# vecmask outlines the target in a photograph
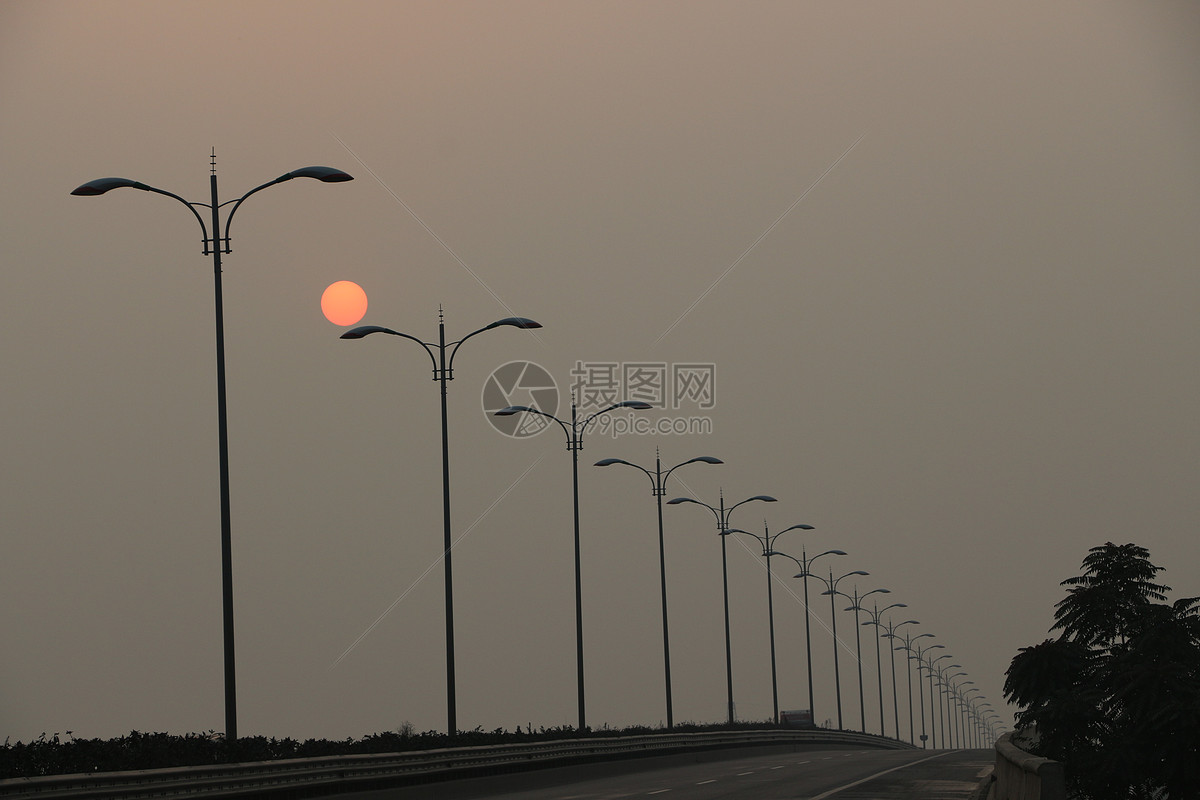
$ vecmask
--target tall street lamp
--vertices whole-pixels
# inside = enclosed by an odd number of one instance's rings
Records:
[[[919,639],[934,636],[929,633],[923,633],[913,637],[906,632],[903,636],[898,637],[902,643],[893,649],[898,650],[904,650],[906,654],[907,675],[908,687],[907,691],[910,723],[910,743],[915,745],[916,739],[914,725],[914,717],[911,688],[912,684],[912,672],[911,665],[913,649],[912,643]],[[924,747],[924,741],[925,737],[923,716],[922,717],[922,747]],[[921,704],[923,714],[923,696]]]
[[[894,646],[893,642],[900,637],[895,631],[902,626],[909,624],[920,624],[917,620],[908,620],[898,623],[893,623],[889,617],[889,621],[882,626],[881,637],[889,640],[889,645],[891,664],[891,678],[893,693],[894,726],[897,740],[901,740],[898,711],[898,695],[895,672],[895,653],[898,648]],[[909,688],[910,734],[910,742],[913,738],[911,704],[911,682]]]
[[[946,658],[954,658],[951,654],[945,653],[935,658],[929,658],[926,663],[930,686],[930,725],[933,747],[937,749],[939,738],[939,727],[940,725],[942,747],[945,748],[945,732],[944,727],[941,723],[941,691],[936,692],[937,698],[937,711],[935,711],[935,684],[934,680],[938,662]]]
[[[528,413],[543,416],[558,423],[567,437],[567,448],[572,454],[573,515],[575,574],[577,682],[579,730],[586,731],[582,607],[578,479],[578,453],[582,448],[582,437],[588,425],[600,415],[622,408],[645,410],[653,407],[644,401],[623,401],[604,408],[579,421],[576,402],[573,397],[569,423],[536,408],[525,406],[509,406],[493,413],[497,416],[509,416],[521,413]]]
[[[134,188],[170,197],[184,205],[194,215],[202,230],[203,256],[212,255],[214,270],[218,427],[219,479],[222,559],[225,709],[225,735],[227,743],[237,741],[233,589],[227,417],[221,255],[231,253],[229,229],[234,213],[248,197],[271,186],[297,178],[312,178],[328,184],[353,180],[349,174],[329,167],[315,166],[295,170],[254,188],[237,198],[223,203],[219,201],[214,149],[211,159],[210,203],[191,202],[174,193],[126,178],[112,177],[93,180],[74,189],[71,194],[77,196],[97,196],[118,188]],[[207,208],[211,213],[211,235],[199,211],[198,207]],[[222,236],[220,209],[231,204],[226,217]]]
[[[863,685],[860,630],[863,623],[860,622],[859,612],[864,611],[860,602],[871,594],[880,593],[891,593],[888,589],[875,589],[859,595],[856,586],[852,597],[848,598],[852,600],[852,605],[845,610],[854,612],[856,623],[856,647],[860,696],[860,730],[866,733],[865,718],[865,701]],[[880,694],[880,702],[881,724],[882,726],[882,698]],[[848,597],[845,593],[841,593],[844,597]]]
[[[967,676],[966,672],[949,673],[956,668],[961,668],[962,665],[955,664],[947,666],[940,674],[941,691],[946,698],[947,740],[952,748],[957,748],[961,746],[955,727],[955,719],[956,709],[953,695],[954,687],[952,682],[955,678]]]
[[[836,704],[838,719],[838,730],[844,730],[843,724],[840,685],[840,672],[838,654],[838,640],[836,630],[836,620],[835,597],[838,593],[837,586],[844,578],[856,575],[866,576],[870,573],[860,570],[849,572],[835,579],[831,569],[828,580],[816,573],[810,576],[822,581],[827,588],[822,594],[830,596],[831,615],[834,663]],[[801,574],[795,577],[803,577]]]
[[[954,697],[956,713],[956,728],[957,738],[960,748],[964,746],[964,731],[963,726],[964,720],[963,716],[965,712],[964,701],[962,693],[967,686],[973,686],[975,681],[964,681],[954,686]]]
[[[652,485],[652,494],[656,498],[660,563],[660,576],[665,684],[665,696],[667,728],[673,729],[673,710],[668,625],[667,598],[665,567],[665,549],[662,507],[666,481],[676,469],[691,463],[724,464],[722,460],[709,456],[700,456],[680,463],[663,472],[661,465],[660,453],[656,450],[655,468],[653,472],[645,468],[622,459],[613,458],[603,459],[593,465],[602,467],[617,464],[630,466],[643,472],[650,478]]]
[[[726,508],[721,491],[719,505],[715,507],[697,500],[685,497],[674,498],[666,503],[670,506],[685,503],[692,503],[708,509],[716,518],[722,545],[722,575],[724,614],[727,689],[727,719],[729,724],[733,724],[735,717],[735,709],[733,695],[732,668],[727,568],[726,533],[729,529],[729,518],[734,509],[751,501],[777,502],[776,498],[766,495],[755,495]]]
[[[882,623],[881,622],[881,615],[893,608],[906,608],[908,604],[900,603],[894,603],[880,609],[876,603],[873,609],[862,609],[869,615],[870,619],[861,625],[872,625],[877,629],[875,638],[877,655],[877,675],[880,721],[880,736],[886,736],[881,665],[881,649],[880,644]],[[895,690],[893,669],[893,692]],[[895,694],[893,698],[895,703]]]
[[[945,645],[930,645],[924,648],[919,644],[908,649],[911,672],[911,661],[916,659],[918,666],[917,680],[919,692],[919,703],[920,717],[922,725],[921,744],[924,749],[929,738],[925,725],[923,681],[920,671],[925,659],[925,655],[928,650],[941,648]],[[933,636],[930,634],[922,634],[913,638],[914,641],[921,638]]]
[[[447,734],[452,737],[457,734],[453,607],[452,541],[449,466],[447,398],[447,382],[453,379],[453,360],[462,344],[477,334],[501,327],[514,327],[520,329],[533,329],[542,327],[539,323],[524,317],[509,317],[501,319],[468,334],[456,342],[446,342],[443,313],[439,308],[438,342],[426,342],[414,336],[384,327],[372,325],[357,327],[343,333],[339,338],[348,340],[361,339],[371,334],[382,333],[414,341],[424,349],[431,359],[433,371],[433,380],[439,382],[441,425],[443,518],[444,547],[443,551],[445,611],[447,707]]]
[[[729,529],[722,534],[742,533],[754,537],[762,547],[762,554],[766,559],[767,588],[768,592],[770,655],[773,707],[773,722],[778,724],[779,718],[774,620],[773,613],[773,593],[771,563],[771,557],[776,554],[774,550],[774,542],[784,533],[794,530],[814,530],[814,526],[806,524],[797,524],[771,535],[764,519],[764,532],[763,536],[739,529]]]
[[[846,552],[838,549],[828,550],[808,558],[805,551],[802,547],[802,557],[798,559],[786,553],[775,551],[774,555],[783,556],[793,561],[801,568],[801,572],[793,577],[803,578],[805,633],[807,672],[807,683],[809,703],[809,712],[815,725],[816,715],[814,703],[814,696],[812,663],[810,614],[808,594],[808,577],[811,572],[811,565],[817,559],[826,555],[845,556]]]

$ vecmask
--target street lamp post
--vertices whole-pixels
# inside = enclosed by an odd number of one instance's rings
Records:
[[[893,608],[906,608],[908,604],[900,603],[894,603],[880,609],[876,603],[873,609],[862,609],[869,615],[870,619],[860,624],[865,625],[873,625],[876,629],[877,675],[880,723],[880,735],[886,737],[884,716],[883,689],[881,665],[881,652],[880,641],[882,624],[880,620],[883,613]],[[894,688],[894,670],[893,672],[893,690]]]
[[[827,588],[822,594],[830,595],[831,616],[835,679],[835,690],[838,721],[838,730],[844,730],[843,723],[840,688],[840,671],[838,653],[838,641],[836,629],[836,620],[835,597],[838,593],[837,586],[844,578],[856,575],[866,576],[870,573],[860,570],[849,572],[835,579],[831,568],[828,580],[816,573],[811,576],[822,581]],[[802,573],[794,577],[804,577]]]
[[[926,743],[929,738],[926,728],[924,710],[924,694],[923,690],[924,684],[920,671],[921,667],[924,662],[925,653],[929,650],[944,647],[944,645],[930,645],[923,649],[919,644],[914,647],[910,647],[908,651],[909,657],[909,667],[911,675],[911,661],[915,659],[918,664],[918,671],[917,680],[919,692],[919,703],[920,717],[922,725],[922,732],[921,736],[922,748],[926,748]],[[913,641],[933,635],[928,633],[913,637]]]
[[[719,506],[715,507],[692,498],[682,497],[675,498],[667,502],[668,505],[676,505],[684,503],[692,503],[708,509],[716,518],[722,545],[722,575],[724,615],[727,692],[727,719],[729,724],[733,724],[735,717],[735,709],[733,695],[732,667],[727,568],[726,533],[729,529],[729,517],[735,508],[752,501],[777,502],[776,498],[766,495],[756,495],[739,502],[728,508],[724,506],[723,491],[720,495]]]
[[[881,608],[876,602],[874,610],[864,609],[869,614],[871,619],[865,621],[862,625],[875,625],[875,673],[878,679],[878,688],[880,688],[880,736],[888,735],[883,720],[883,665],[882,650],[879,640],[883,638],[884,623],[880,621],[884,611],[896,608],[907,608],[909,603],[893,603]],[[893,650],[892,659],[892,701],[893,711],[895,708],[895,654]],[[900,738],[899,722],[896,726],[896,739]]]
[[[742,533],[754,537],[760,544],[763,550],[762,554],[766,559],[767,588],[768,592],[769,627],[771,675],[772,681],[773,715],[773,723],[778,724],[779,718],[774,619],[773,614],[773,595],[771,561],[771,557],[776,554],[774,550],[774,542],[784,533],[794,530],[814,530],[814,526],[806,524],[796,524],[771,536],[764,519],[764,532],[763,536],[739,529],[729,529],[722,534]]]
[[[930,725],[933,747],[937,749],[939,729],[940,728],[942,746],[945,747],[945,731],[941,721],[941,691],[935,692],[935,684],[934,680],[938,662],[946,658],[953,658],[948,652],[935,658],[928,659],[926,663],[929,676],[930,690]],[[935,693],[937,697],[937,709],[935,712]]]
[[[203,255],[213,257],[214,273],[218,426],[219,485],[221,530],[223,631],[224,641],[225,735],[227,743],[237,741],[233,588],[227,416],[221,255],[231,253],[229,229],[233,217],[240,205],[250,196],[271,186],[297,178],[311,178],[328,183],[344,182],[354,179],[349,174],[329,167],[315,166],[295,170],[254,188],[234,200],[221,203],[219,199],[214,150],[211,158],[210,203],[191,202],[176,194],[133,180],[115,177],[96,179],[74,189],[71,194],[77,196],[96,196],[118,188],[134,188],[170,197],[184,205],[194,216],[200,225],[203,235]],[[199,211],[197,207],[210,209],[211,214],[211,233]],[[231,208],[225,220],[223,236],[221,231],[220,208],[231,204]]]
[[[902,643],[898,646],[894,646],[894,650],[906,650],[907,682],[908,687],[907,692],[910,723],[910,743],[915,745],[916,739],[915,734],[914,717],[911,688],[912,684],[912,671],[911,667],[912,655],[912,643],[919,639],[934,636],[929,633],[923,633],[913,637],[906,633],[902,636],[893,638],[899,638]],[[924,747],[924,724],[922,716],[922,747]],[[923,696],[921,703],[923,715]]]
[[[869,591],[860,596],[856,586],[852,597],[841,593],[845,597],[852,600],[852,605],[845,610],[854,612],[856,623],[856,658],[858,665],[858,676],[860,700],[860,730],[866,733],[865,718],[865,701],[862,672],[861,641],[860,633],[862,624],[858,613],[864,610],[861,605],[861,601],[871,594],[878,593],[890,593],[890,590],[882,588]],[[882,717],[882,701],[880,697],[881,711]]]
[[[343,333],[339,338],[348,340],[361,339],[371,334],[382,333],[414,341],[424,349],[432,360],[433,378],[440,385],[440,401],[442,466],[443,523],[444,545],[443,552],[445,608],[446,668],[447,698],[447,734],[452,737],[457,734],[454,634],[451,511],[450,494],[447,398],[447,382],[453,379],[453,360],[462,344],[477,334],[500,327],[514,327],[520,329],[533,329],[542,327],[539,323],[525,317],[510,317],[501,319],[468,334],[456,342],[446,342],[443,313],[439,309],[438,342],[426,342],[414,336],[387,328],[373,325],[357,327]]]
[[[809,602],[808,597],[808,576],[811,570],[811,565],[816,559],[826,555],[844,556],[847,552],[837,549],[824,551],[810,558],[806,556],[806,552],[802,547],[802,557],[798,559],[786,553],[775,551],[773,555],[779,555],[788,558],[800,566],[801,572],[794,576],[803,579],[806,655],[807,667],[807,683],[809,702],[809,712],[815,724],[814,694],[812,672],[811,632]]]
[[[509,406],[493,413],[497,416],[509,416],[521,413],[528,413],[543,416],[559,424],[567,438],[567,447],[572,456],[573,518],[575,577],[577,676],[577,701],[580,732],[586,730],[582,606],[579,515],[578,472],[578,453],[582,448],[582,437],[588,425],[600,415],[622,408],[645,410],[653,407],[644,401],[625,401],[613,404],[590,415],[581,422],[578,419],[576,402],[573,398],[569,423],[536,408],[525,406]]]
[[[899,637],[895,631],[903,625],[920,623],[915,620],[908,620],[898,623],[894,623],[889,619],[888,623],[884,623],[882,637],[889,640],[889,645],[891,664],[891,678],[893,693],[893,700],[894,722],[897,740],[901,740],[899,724],[898,707],[898,695],[895,672],[895,653],[898,648],[892,643]],[[910,682],[909,687],[910,733],[910,743],[912,739],[911,686]]]
[[[951,683],[955,678],[967,676],[966,672],[961,672],[946,674],[951,670],[962,666],[957,664],[946,667],[940,675],[942,692],[946,699],[945,711],[947,722],[947,735],[951,748],[961,748],[961,741],[958,736],[955,726],[955,718],[956,710],[954,694],[955,687]]]
[[[965,700],[962,696],[966,686],[974,686],[974,680],[966,680],[954,686],[954,700],[955,718],[954,722],[959,741],[959,747],[966,747],[962,728],[963,718],[966,711],[964,707]]]
[[[665,571],[665,545],[662,507],[666,481],[675,470],[685,465],[693,463],[720,464],[725,463],[716,457],[706,456],[696,457],[680,463],[663,472],[661,465],[660,455],[657,451],[654,472],[625,460],[613,458],[603,459],[595,463],[594,466],[607,466],[615,464],[627,465],[642,471],[650,478],[652,485],[652,494],[656,498],[660,563],[660,577],[665,683],[665,700],[667,724],[668,730],[673,729],[673,712],[668,622],[666,578]]]

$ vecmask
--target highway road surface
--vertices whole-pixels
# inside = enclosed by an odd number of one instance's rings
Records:
[[[790,749],[735,751],[619,761],[396,789],[337,795],[344,800],[468,800],[475,797],[497,800],[623,800],[637,798],[704,800],[955,800],[969,799],[996,758],[992,750],[955,751],[850,749],[831,746],[809,746]]]

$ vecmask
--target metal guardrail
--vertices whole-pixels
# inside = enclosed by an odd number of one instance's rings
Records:
[[[579,763],[709,750],[792,744],[842,744],[891,749],[912,749],[910,744],[873,735],[817,729],[687,733],[567,740],[521,744],[452,748],[401,753],[340,756],[135,771],[95,773],[0,780],[0,797],[14,800],[140,800],[147,798],[225,798],[317,797],[340,792],[361,791]]]

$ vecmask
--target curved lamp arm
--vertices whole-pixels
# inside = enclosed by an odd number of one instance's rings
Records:
[[[675,470],[683,466],[693,463],[703,463],[713,465],[724,464],[723,460],[709,456],[700,456],[677,464],[666,471],[662,476],[661,481],[663,486],[665,486],[666,481]]]
[[[628,408],[638,410],[646,410],[652,408],[650,404],[642,401],[630,400],[616,403],[598,411],[585,418],[577,427],[576,438],[581,438],[587,427],[596,417],[620,408]]]
[[[521,329],[531,329],[542,328],[541,324],[531,319],[523,317],[509,317],[496,321],[468,334],[454,344],[447,362],[447,369],[452,371],[454,357],[461,345],[475,335],[500,327],[509,326]]]
[[[652,490],[657,491],[658,487],[656,476],[647,469],[641,466],[625,460],[616,458],[606,458],[594,463],[593,466],[603,467],[618,464],[626,465],[634,468],[645,474],[649,479],[652,485]]]
[[[526,406],[509,406],[494,412],[494,416],[510,416],[519,413],[530,413],[540,415],[553,420],[559,424],[567,438],[568,443],[573,442],[572,431],[564,421],[553,415],[542,411],[538,409]]]
[[[434,371],[437,372],[438,366],[437,360],[429,344],[413,336],[380,326],[369,325],[356,327],[341,334],[339,339],[360,339],[375,333],[383,333],[408,339],[415,342],[425,350],[431,359]]]
[[[207,204],[190,202],[178,195],[140,182],[118,177],[110,177],[90,181],[74,189],[70,194],[74,196],[98,196],[117,188],[134,188],[163,195],[175,199],[189,209],[200,225],[204,237],[205,249],[204,255],[209,255],[208,242],[210,238],[206,224],[195,206],[211,207]]]
[[[300,177],[312,178],[327,183],[346,182],[354,179],[349,174],[333,168],[320,166],[313,166],[292,171],[252,189],[235,200],[222,203],[221,206],[233,204],[225,223],[225,238],[228,239],[232,220],[236,211],[244,201],[252,195],[268,187]]]

